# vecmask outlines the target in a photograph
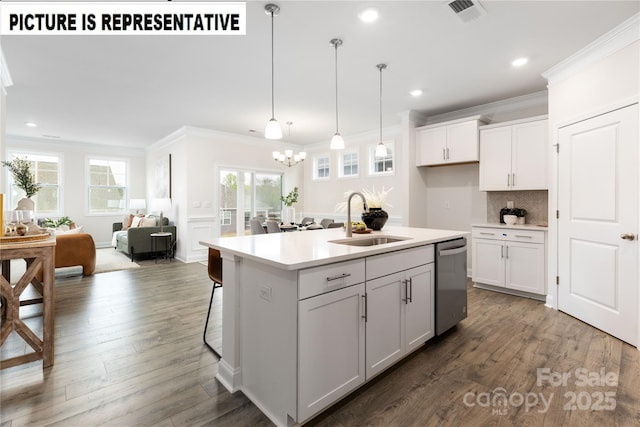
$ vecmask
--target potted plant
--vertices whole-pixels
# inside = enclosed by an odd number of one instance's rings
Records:
[[[380,230],[384,225],[388,219],[388,214],[383,208],[392,206],[385,201],[392,188],[388,189],[383,188],[377,192],[374,185],[371,190],[365,188],[361,191],[365,198],[369,212],[362,212],[362,220],[368,228],[375,230]],[[353,198],[351,204],[352,211],[358,209],[363,210],[363,206],[361,202],[360,198]],[[340,202],[336,207],[336,211],[343,212],[347,212],[347,202]],[[344,193],[346,198],[353,192],[350,190]]]
[[[293,208],[293,204],[297,203],[299,195],[298,188],[296,185],[286,196],[281,196],[280,199],[284,204],[285,206],[282,213],[282,222],[285,224],[295,224],[295,208]]]
[[[34,195],[42,188],[42,185],[36,182],[34,174],[31,171],[30,162],[25,159],[16,158],[11,161],[3,161],[2,165],[8,168],[8,169],[12,174],[14,184],[24,191],[26,197],[18,201],[17,210],[34,210],[34,202],[30,199]]]
[[[523,208],[514,208],[509,211],[509,214],[514,215],[517,217],[516,222],[518,224],[525,224],[525,216],[527,215],[527,211]]]

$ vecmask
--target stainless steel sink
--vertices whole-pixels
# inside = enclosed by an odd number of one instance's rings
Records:
[[[355,238],[337,240],[329,241],[330,243],[334,243],[347,245],[354,246],[373,246],[380,245],[402,241],[407,240],[410,238],[391,236],[376,236],[374,237],[353,237]]]

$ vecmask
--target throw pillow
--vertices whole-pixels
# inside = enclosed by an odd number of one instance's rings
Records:
[[[123,219],[122,224],[122,231],[126,231],[129,227],[130,229],[134,216],[133,214],[126,214]]]
[[[155,227],[157,223],[156,220],[156,218],[143,218],[141,222],[141,227]]]
[[[140,227],[142,225],[140,225],[142,221],[143,217],[137,216],[135,216],[132,221],[130,228]]]

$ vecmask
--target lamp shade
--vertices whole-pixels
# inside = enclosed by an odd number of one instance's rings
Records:
[[[340,134],[338,133],[337,133],[332,137],[330,145],[330,149],[339,150],[344,149],[345,145],[344,140]]]
[[[141,209],[146,209],[146,200],[144,199],[130,199],[129,206],[129,208],[133,210],[134,209],[138,210]]]
[[[153,199],[151,203],[151,211],[157,212],[161,212],[161,213],[169,211],[172,209],[171,199],[167,198],[160,198],[158,199]]]
[[[282,137],[282,131],[278,121],[274,118],[271,118],[268,122],[265,129],[265,138],[268,139],[281,139]]]
[[[375,157],[378,158],[382,157],[386,157],[388,153],[386,147],[382,141],[378,143],[375,150]]]

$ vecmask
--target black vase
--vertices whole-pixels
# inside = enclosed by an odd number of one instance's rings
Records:
[[[369,228],[373,230],[381,230],[387,221],[388,219],[388,213],[381,208],[369,208],[369,212],[362,212],[362,219],[365,224]]]

